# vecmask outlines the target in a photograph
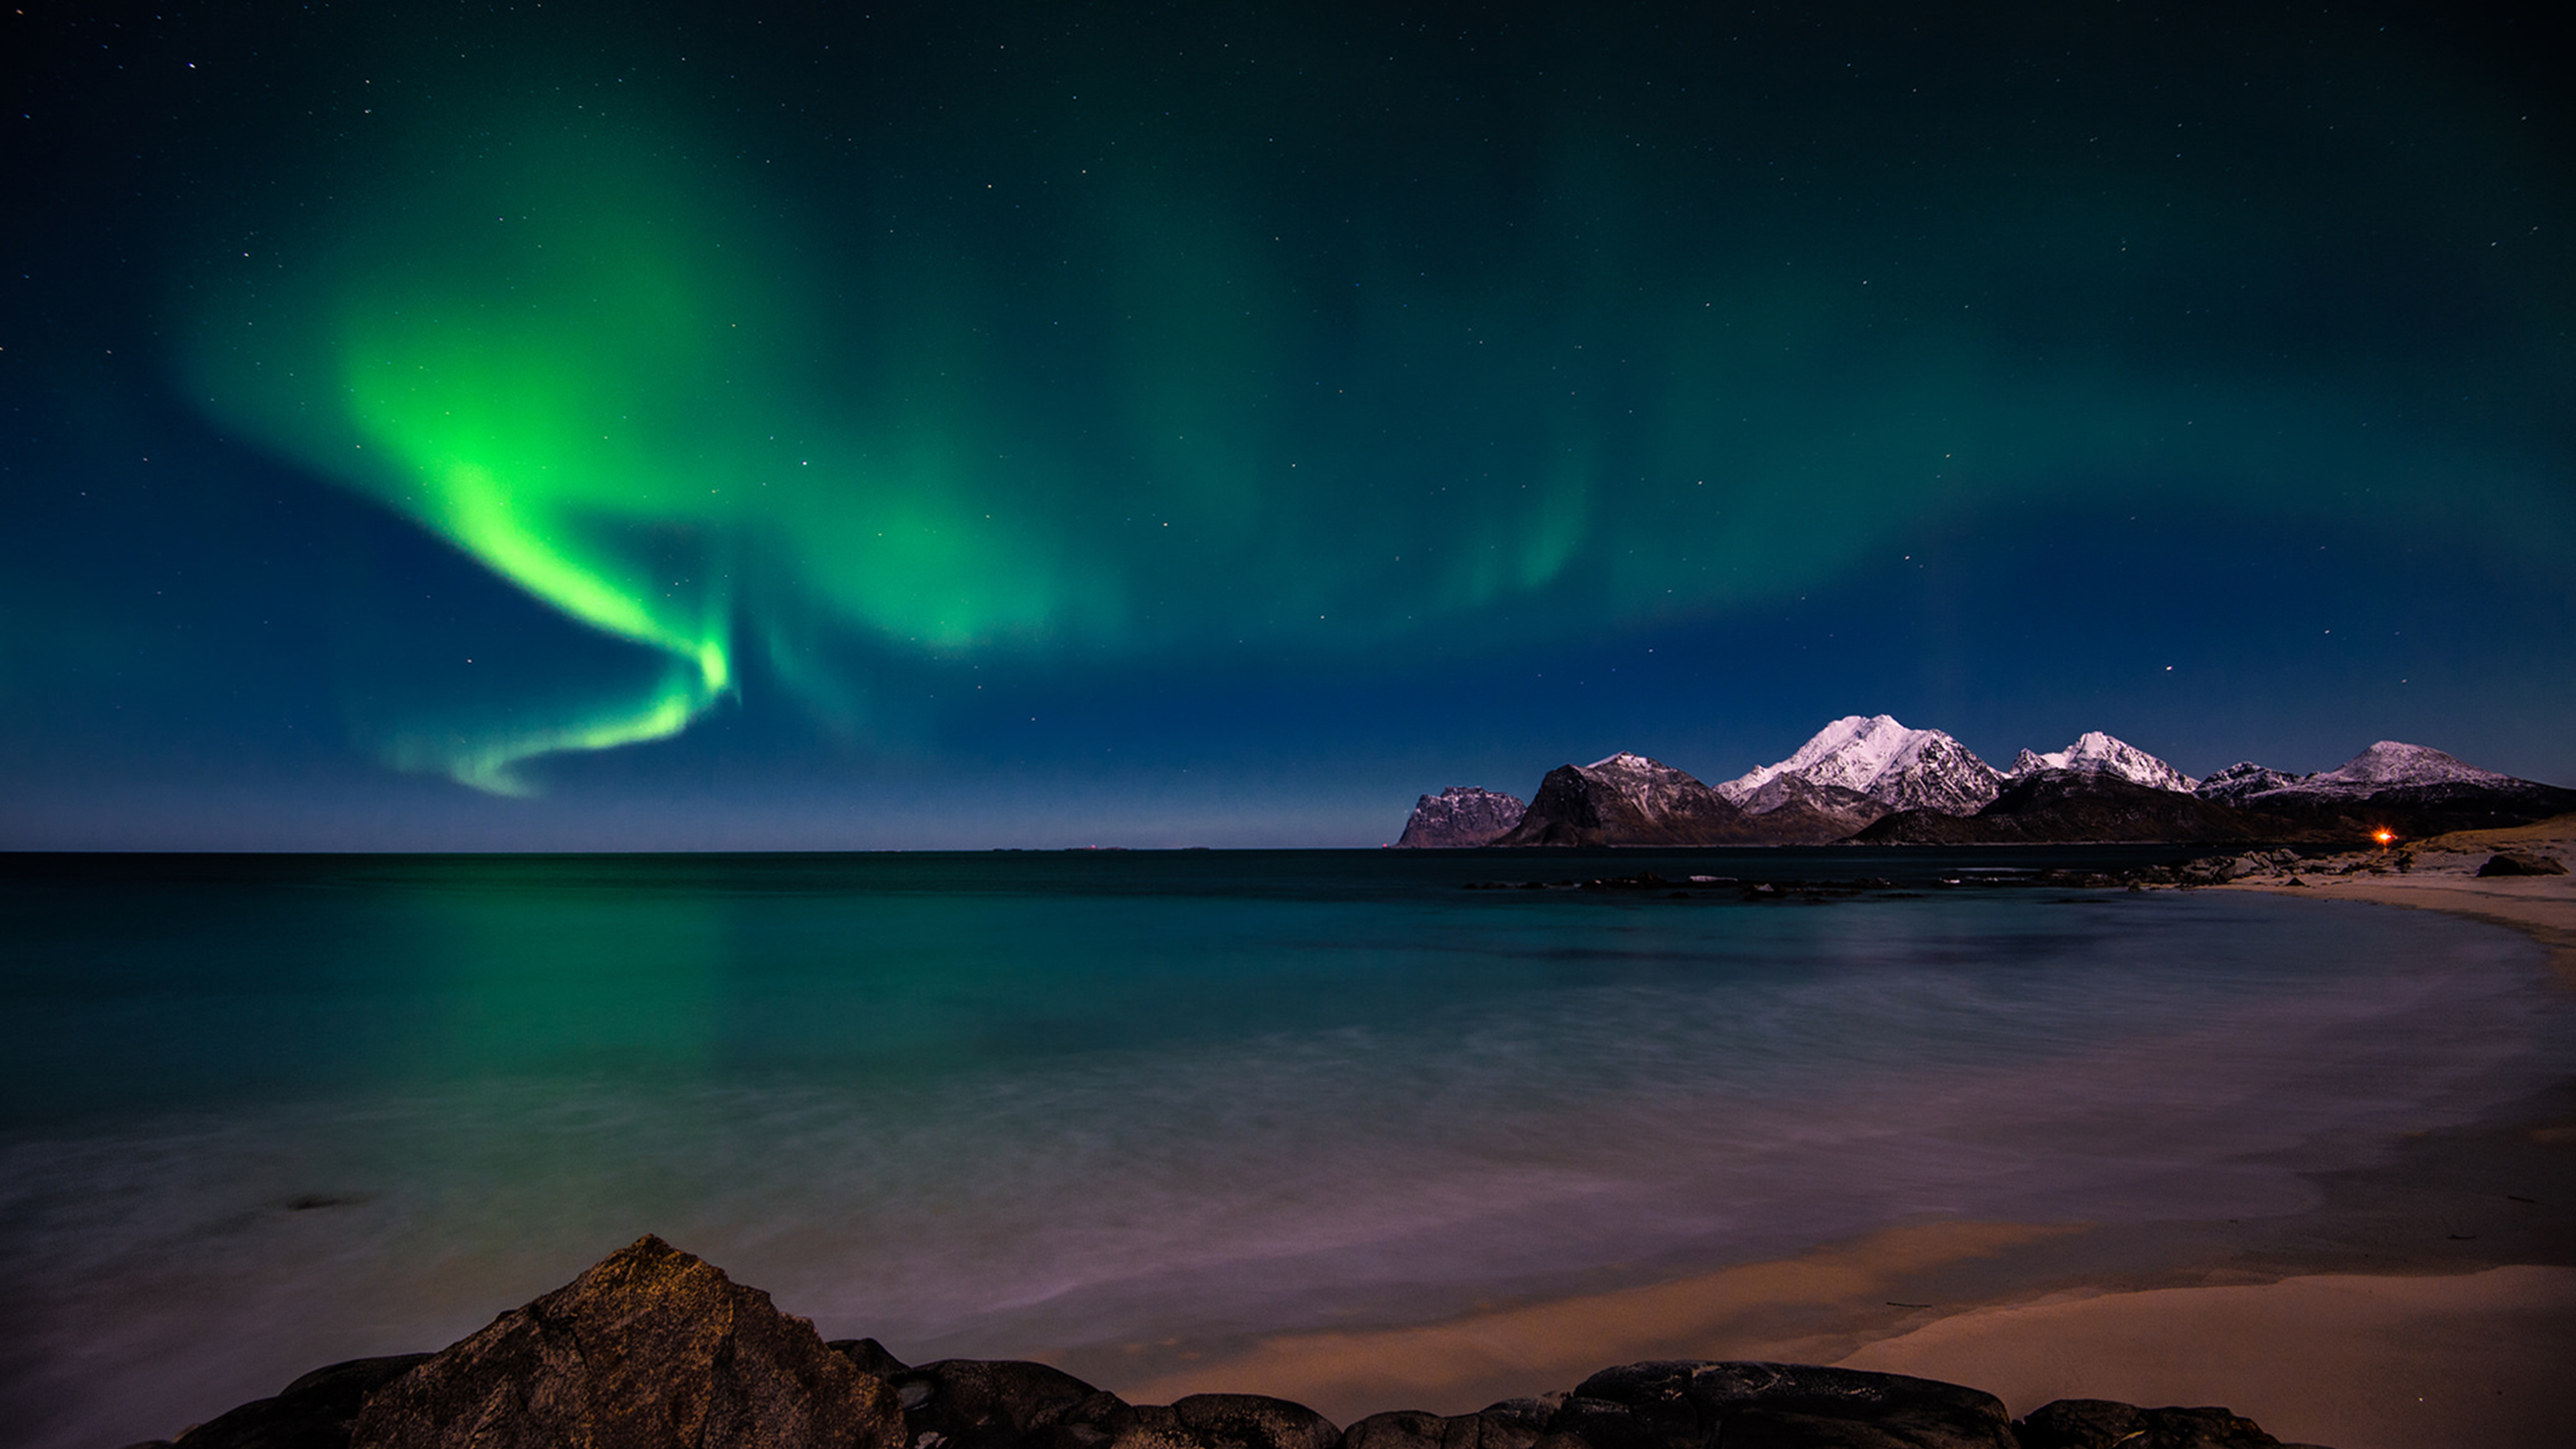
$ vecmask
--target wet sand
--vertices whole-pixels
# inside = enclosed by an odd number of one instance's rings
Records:
[[[1449,1321],[1397,1328],[1281,1335],[1245,1345],[1136,1345],[1124,1360],[1068,1366],[1140,1402],[1216,1390],[1268,1393],[1308,1403],[1339,1422],[1398,1407],[1462,1413],[1503,1398],[1566,1389],[1601,1366],[1653,1358],[1764,1359],[1843,1364],[1964,1382],[1998,1394],[2017,1415],[2061,1396],[2230,1406],[2284,1440],[2356,1449],[2557,1449],[2576,1413],[2576,1207],[2576,1083],[2568,1083],[2462,1128],[2407,1137],[2383,1166],[2313,1176],[2325,1199],[2315,1210],[2276,1220],[2134,1226],[1942,1222],[1904,1226],[1786,1259],[1558,1301],[1496,1305]],[[2576,859],[2576,816],[2512,831],[2464,833],[2418,844],[2410,871],[2222,887],[2446,911],[2510,925],[2550,947],[2554,969],[2576,987],[2576,876],[2477,879],[2473,872],[2500,845]]]
[[[2061,1397],[2100,1397],[2145,1404],[2220,1404],[2252,1418],[2279,1437],[2347,1449],[2563,1445],[2576,1415],[2576,1380],[2567,1367],[2576,1344],[2576,1267],[2520,1265],[2455,1276],[2307,1275],[2258,1286],[2189,1288],[2054,1298],[1963,1313],[1868,1347],[1842,1361],[1850,1366],[1969,1383],[1997,1394],[2018,1414]]]

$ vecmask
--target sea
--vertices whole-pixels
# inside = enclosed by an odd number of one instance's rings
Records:
[[[2427,913],[2225,892],[2138,892],[2031,885],[2043,868],[2118,869],[2171,851],[2096,850],[1242,851],[729,855],[0,857],[0,1436],[31,1449],[103,1449],[176,1432],[332,1360],[441,1347],[647,1231],[704,1256],[835,1337],[871,1335],[911,1362],[958,1356],[1096,1361],[1119,1346],[1439,1319],[1468,1309],[1774,1257],[1896,1225],[1951,1219],[2154,1223],[2297,1214],[2320,1200],[2308,1174],[2381,1160],[2399,1135],[2469,1122],[2576,1069],[2576,1013],[2535,945],[2506,929]],[[1575,883],[1649,872],[1670,884],[1596,891]],[[1866,891],[1802,891],[1795,882],[1867,880]]]

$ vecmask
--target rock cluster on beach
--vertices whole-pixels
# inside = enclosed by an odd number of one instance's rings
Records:
[[[825,1343],[807,1320],[778,1312],[764,1292],[735,1284],[713,1266],[649,1235],[445,1351],[334,1364],[178,1436],[174,1449],[1719,1449],[2258,1449],[2281,1442],[2224,1408],[2148,1408],[2097,1400],[2058,1400],[2014,1422],[1999,1399],[1971,1388],[1898,1375],[1774,1363],[1653,1362],[1605,1369],[1566,1392],[1506,1401],[1469,1415],[1379,1412],[1343,1429],[1295,1402],[1247,1394],[1196,1394],[1167,1405],[1134,1405],[1042,1363],[953,1360],[908,1367],[870,1338]]]

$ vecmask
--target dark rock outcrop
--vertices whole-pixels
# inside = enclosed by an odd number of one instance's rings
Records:
[[[1060,1370],[1036,1362],[947,1360],[908,1370],[897,1367],[888,1375],[903,1413],[907,1443],[930,1441],[948,1449],[1101,1449],[1135,1427],[1132,1406]]]
[[[1678,1361],[1635,1364],[1602,1371],[1577,1387],[1550,1424],[1550,1433],[1571,1433],[1595,1449],[1698,1449],[1713,1443],[1736,1449],[1752,1446],[1830,1445],[1850,1449],[2019,1449],[2003,1402],[1981,1391],[1919,1378],[1824,1367],[1762,1363]]]
[[[2020,1449],[2195,1449],[2272,1449],[2282,1443],[2249,1420],[2217,1407],[2173,1407],[2145,1409],[2111,1400],[2073,1399],[2055,1401],[2035,1411],[2020,1425]],[[2285,1449],[2309,1449],[2313,1446],[2281,1446]]]
[[[311,1371],[293,1381],[276,1396],[247,1403],[185,1433],[179,1442],[191,1449],[346,1449],[367,1396],[432,1356],[423,1353],[345,1361]]]
[[[2269,1449],[2279,1441],[2224,1408],[2144,1408],[2098,1400],[2059,1400],[2015,1425],[1997,1398],[1970,1388],[1900,1375],[1779,1363],[1668,1361],[1605,1368],[1569,1392],[1506,1401],[1467,1416],[1398,1411],[1368,1416],[1344,1431],[1302,1404],[1251,1394],[1198,1394],[1164,1405],[1136,1405],[1036,1362],[948,1360],[910,1368],[871,1338],[822,1342],[810,1326],[706,1263],[649,1236],[441,1353],[335,1364],[179,1437],[176,1449],[426,1449],[1133,1449],[2110,1449]]]
[[[1519,824],[1493,843],[1503,846],[1693,845],[1771,843],[1766,828],[1692,776],[1648,758],[1624,752],[1587,766],[1565,765],[1548,773]]]
[[[724,1444],[770,1449],[901,1449],[908,1443],[894,1389],[825,1346],[808,1321],[779,1313],[764,1292],[734,1284],[714,1266],[648,1235],[597,1264],[568,1285],[502,1317],[369,1394],[349,1442],[361,1449],[535,1449],[578,1444],[594,1449],[707,1449]]]
[[[1553,1403],[1536,1399],[1507,1401],[1475,1414],[1443,1416],[1421,1411],[1394,1411],[1372,1415],[1351,1425],[1344,1433],[1344,1449],[1530,1449],[1543,1434],[1562,1395],[1556,1395]]]
[[[1511,795],[1475,787],[1452,786],[1437,795],[1421,795],[1395,845],[1406,848],[1473,848],[1490,844],[1519,824],[1526,810],[1525,802]]]
[[[2475,875],[2481,877],[2540,876],[2568,874],[2568,867],[2557,858],[2532,852],[2498,851],[2479,867]]]

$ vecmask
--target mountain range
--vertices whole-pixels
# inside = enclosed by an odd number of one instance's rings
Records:
[[[2408,836],[2520,823],[2576,810],[2576,792],[2479,769],[2429,747],[2381,740],[2334,770],[2301,776],[2244,761],[2198,781],[2165,761],[2101,731],[2087,732],[2061,751],[2021,750],[2010,769],[1996,769],[1944,731],[1908,728],[1889,715],[1833,720],[1787,758],[1714,785],[1632,751],[1550,771],[1526,807],[1514,796],[1464,786],[1421,798],[1398,844],[1407,846],[1640,845],[2174,841],[2344,841],[2387,829]]]

